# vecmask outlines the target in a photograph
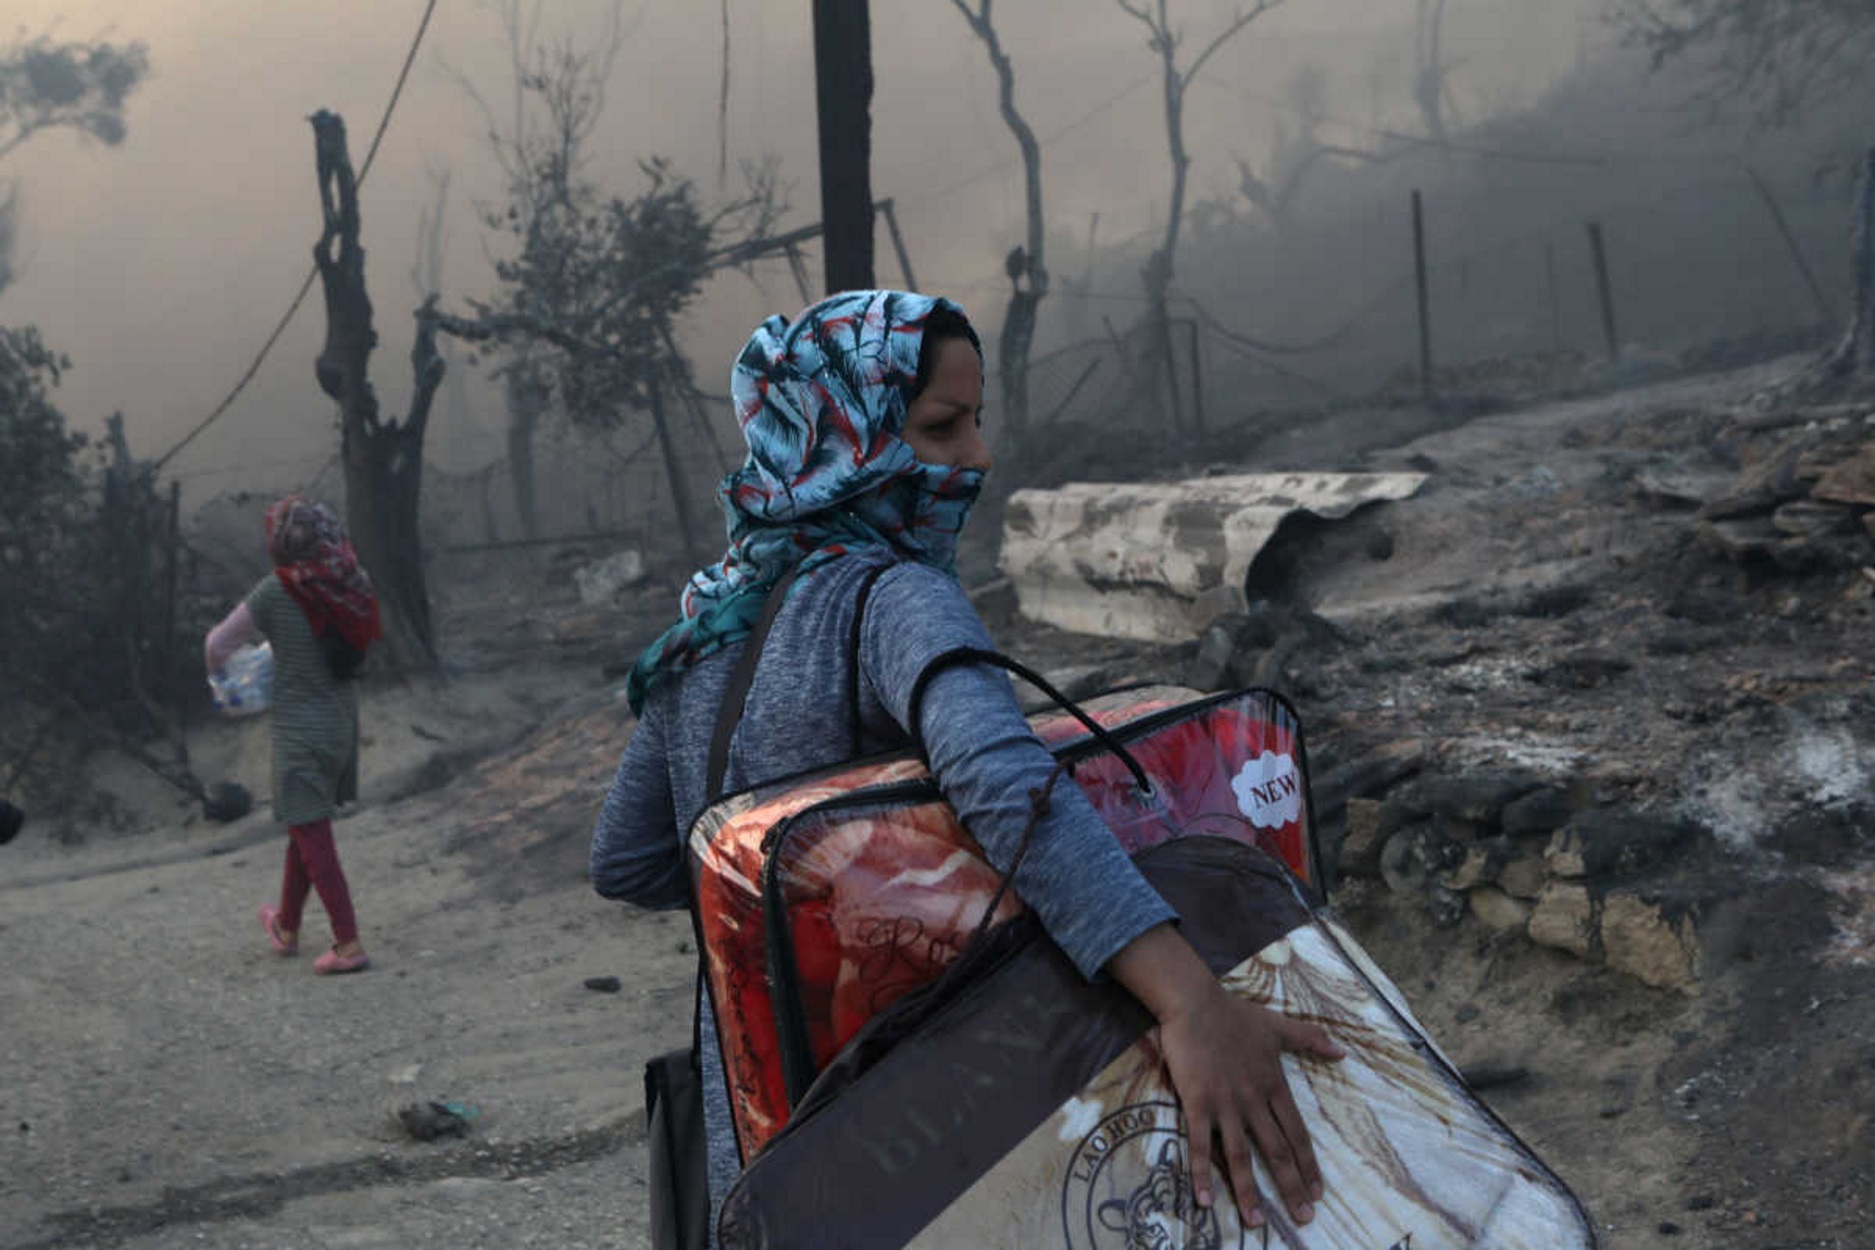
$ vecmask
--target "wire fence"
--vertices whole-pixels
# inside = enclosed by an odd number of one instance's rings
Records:
[[[1821,340],[1849,302],[1847,266],[1832,256],[1846,233],[1849,206],[1834,195],[1777,195],[1753,169],[1735,163],[1635,184],[1574,184],[1556,173],[1424,200],[1425,341],[1436,391],[1526,391],[1578,387],[1611,362],[1721,366]],[[1396,201],[1383,210],[1328,213],[1281,230],[1239,219],[1189,239],[1170,314],[1191,324],[1203,350],[1192,352],[1175,332],[1172,363],[1189,405],[1228,425],[1281,406],[1385,401],[1422,390],[1420,280],[1405,180]],[[1130,256],[1079,282],[1060,283],[1044,309],[1044,328],[1069,341],[1035,356],[1031,406],[1040,427],[1051,414],[1104,427],[1178,428],[1172,391],[1144,395],[1135,384],[1155,348],[1140,332],[1147,299],[1125,279],[1140,266]]]

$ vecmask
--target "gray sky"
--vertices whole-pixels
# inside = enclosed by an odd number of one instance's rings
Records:
[[[318,222],[308,113],[325,106],[346,116],[355,163],[362,158],[424,6],[417,0],[11,0],[11,25],[64,38],[141,39],[149,44],[153,76],[131,101],[128,141],[115,150],[48,135],[18,150],[0,169],[20,190],[19,280],[0,297],[0,322],[34,322],[75,362],[59,401],[80,429],[121,408],[140,453],[160,452],[213,407],[245,368],[304,277]],[[1023,199],[1014,145],[997,112],[994,79],[980,47],[948,2],[874,0],[874,191],[896,199],[920,281],[993,318],[1002,303],[1001,256],[1019,235]],[[1018,103],[1045,142],[1045,194],[1052,224],[1077,236],[1097,209],[1104,243],[1156,226],[1168,188],[1154,59],[1137,24],[1109,0],[1007,0],[997,9],[1004,42],[1018,67]],[[467,75],[495,102],[510,90],[496,17],[474,0],[443,0],[363,195],[367,274],[382,342],[372,373],[387,412],[399,413],[408,397],[409,273],[419,215],[432,200],[432,172],[453,174],[445,305],[490,291],[485,239],[473,208],[501,191],[478,116],[449,70]],[[1336,141],[1362,142],[1361,124],[1410,124],[1411,0],[1288,0],[1221,53],[1189,100],[1194,198],[1233,193],[1236,157],[1265,154],[1288,76],[1307,59],[1329,66]],[[612,85],[593,172],[612,187],[631,189],[638,157],[662,152],[707,190],[715,189],[721,36],[717,4],[637,2]],[[790,225],[818,216],[808,0],[732,0],[730,161],[774,153],[792,187]],[[334,447],[331,408],[310,378],[323,316],[316,289],[246,396],[173,466],[217,489],[241,482],[209,473],[244,461],[317,460]],[[1572,63],[1595,0],[1454,0],[1449,18],[1461,112],[1526,101]],[[761,290],[736,275],[717,280],[689,328],[688,341],[706,387],[719,388],[732,354],[756,319],[801,303],[783,266],[761,273]],[[543,31],[595,38],[608,7],[602,0],[553,0]],[[1174,0],[1194,45],[1219,28],[1232,9],[1220,0]],[[879,280],[900,281],[881,232]]]

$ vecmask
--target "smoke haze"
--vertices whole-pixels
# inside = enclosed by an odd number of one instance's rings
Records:
[[[0,169],[20,190],[19,278],[0,297],[0,320],[36,323],[75,363],[58,400],[79,429],[121,409],[138,454],[160,453],[213,407],[240,375],[306,274],[318,224],[308,113],[324,106],[346,117],[354,162],[361,162],[424,6],[420,0],[366,6],[236,0],[15,0],[10,16],[22,32],[147,41],[153,73],[130,102],[128,141],[110,149],[51,133],[24,145]],[[1001,256],[1022,234],[1021,170],[983,50],[949,3],[874,3],[874,194],[895,199],[921,286],[953,295],[993,325],[1006,292]],[[999,33],[1017,68],[1018,104],[1042,139],[1053,270],[1078,269],[1092,213],[1101,213],[1100,243],[1116,257],[1096,279],[1117,320],[1130,318],[1137,287],[1128,259],[1163,222],[1167,172],[1156,63],[1139,25],[1108,0],[998,6]],[[469,79],[501,115],[513,91],[499,21],[487,4],[442,3],[362,195],[367,275],[382,343],[372,373],[387,413],[400,413],[409,393],[408,347],[418,220],[434,201],[434,176],[451,175],[444,306],[491,293],[490,238],[475,207],[497,203],[502,189],[480,116],[455,76]],[[1187,100],[1192,200],[1247,205],[1237,193],[1237,159],[1260,162],[1292,112],[1285,86],[1304,62],[1324,67],[1329,141],[1371,147],[1387,132],[1415,131],[1411,0],[1293,0],[1257,21],[1214,60]],[[638,4],[592,148],[595,181],[629,195],[640,157],[665,153],[707,192],[715,193],[722,33],[715,4]],[[778,156],[792,208],[783,228],[818,218],[809,5],[739,1],[731,5],[729,161]],[[1459,0],[1446,16],[1452,118],[1462,125],[1529,105],[1611,40],[1592,19],[1597,0]],[[316,289],[248,392],[173,468],[213,490],[245,482],[223,470],[275,464],[286,480],[312,472],[335,446],[333,410],[311,379],[323,321]],[[730,358],[755,320],[802,303],[785,264],[716,279],[692,320],[686,342],[705,388],[720,391]],[[475,428],[431,440],[438,458],[459,464],[498,453],[499,397],[480,371],[467,375]],[[601,0],[548,4],[542,39],[597,40],[610,7]],[[1231,7],[1208,0],[1175,3],[1192,48],[1223,26]],[[1249,322],[1281,329],[1285,311],[1241,290],[1238,309]],[[881,230],[877,271],[882,284],[903,281]],[[1042,343],[1061,339],[1060,309],[1043,307]],[[1352,276],[1340,306],[1366,293]]]

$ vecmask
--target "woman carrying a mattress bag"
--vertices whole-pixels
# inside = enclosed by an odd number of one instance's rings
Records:
[[[651,908],[680,909],[690,902],[683,836],[706,804],[706,768],[712,732],[737,657],[776,581],[799,568],[768,634],[727,759],[726,791],[908,745],[915,735],[944,794],[994,865],[1006,873],[1031,819],[1030,792],[1047,785],[1055,760],[1030,730],[1004,674],[982,666],[948,667],[927,682],[915,727],[908,709],[921,674],[940,655],[992,644],[954,573],[957,536],[992,462],[982,431],[983,373],[979,341],[960,308],[948,301],[904,292],[855,290],[810,306],[792,323],[774,316],[757,329],[733,367],[732,394],[749,455],[719,486],[731,540],[724,558],[689,579],[678,621],[642,654],[627,691],[639,716],[596,827],[590,868],[599,894]],[[1201,1206],[1211,1206],[1213,1155],[1228,1171],[1246,1225],[1262,1224],[1250,1163],[1253,1143],[1278,1184],[1277,1199],[1303,1224],[1322,1195],[1320,1170],[1279,1064],[1284,1050],[1337,1060],[1343,1052],[1322,1030],[1228,995],[1176,927],[1176,915],[1142,878],[1076,786],[1059,787],[1016,869],[1012,885],[1084,976],[1114,978],[1151,1011],[1189,1133],[1193,1189]],[[740,1168],[707,995],[699,1028],[711,1243],[716,1210]],[[857,690],[841,659],[858,638]]]

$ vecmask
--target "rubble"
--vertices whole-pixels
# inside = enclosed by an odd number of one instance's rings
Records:
[[[1690,822],[1611,808],[1581,808],[1581,785],[1557,784],[1521,771],[1490,771],[1425,777],[1397,788],[1387,799],[1348,798],[1336,865],[1345,876],[1379,876],[1394,893],[1422,897],[1436,924],[1452,924],[1462,911],[1496,932],[1522,932],[1534,943],[1605,963],[1651,985],[1688,992],[1698,987],[1702,956],[1696,903],[1663,901],[1670,892],[1634,884],[1636,876],[1669,863],[1686,864],[1700,848],[1702,832]]]
[[[1279,539],[1280,576],[1258,576],[1254,602],[1159,643],[1066,634],[1012,615],[998,625],[1011,651],[1083,655],[1110,674],[1174,675],[1211,689],[1262,682],[1287,695],[1301,717],[1330,904],[1468,1073],[1481,1059],[1528,1066],[1539,1098],[1503,1090],[1507,1117],[1561,1142],[1578,1168],[1607,1164],[1606,1117],[1620,1117],[1627,1150],[1600,1200],[1632,1232],[1626,1172],[1672,1154],[1687,1171],[1658,1213],[1676,1215],[1679,1202],[1781,1161],[1778,1180],[1805,1178],[1778,1207],[1786,1222],[1826,1207],[1835,1216],[1805,1226],[1851,1245],[1867,1197],[1869,1124],[1841,1094],[1862,1067],[1875,1019],[1875,755],[1875,509],[1861,490],[1875,453],[1875,401],[1810,407],[1754,400],[1790,363],[1720,379],[1699,379],[1458,421],[1385,450],[1307,430],[1333,464],[1434,475],[1413,497]],[[1731,1207],[1695,1215],[1688,1240],[1745,1225]],[[1767,1189],[1736,1205],[1762,1211]]]
[[[1811,491],[1811,498],[1818,501],[1863,507],[1875,507],[1875,446],[1865,446],[1852,456],[1832,462],[1820,474]]]
[[[1690,824],[1617,811],[1595,811],[1581,814],[1553,835],[1545,857],[1553,876],[1576,879],[1627,874],[1662,862],[1696,836],[1696,831]]]
[[[1355,797],[1346,801],[1345,830],[1338,857],[1339,870],[1345,874],[1370,876],[1378,874],[1381,854],[1387,837],[1395,830],[1383,823],[1384,806],[1379,800]]]
[[[1488,885],[1469,890],[1468,897],[1471,914],[1488,928],[1499,931],[1526,931],[1535,907],[1531,901],[1513,896],[1498,888]]]
[[[1601,901],[1598,935],[1606,963],[1655,987],[1683,990],[1693,990],[1699,982],[1700,944],[1691,910],[1674,911],[1658,900],[1637,892],[1615,891]]]
[[[1860,772],[1825,766],[1875,747],[1875,672],[1865,640],[1875,602],[1875,404],[1772,410],[1720,401],[1690,385],[1662,402],[1560,406],[1574,423],[1498,416],[1372,458],[1440,478],[1437,492],[1416,488],[1384,509],[1279,537],[1246,577],[1259,596],[1228,604],[1224,576],[1231,501],[1180,492],[1255,478],[1229,475],[1144,488],[1068,487],[1012,508],[1004,563],[1028,621],[1066,605],[1069,580],[1084,596],[1051,620],[1123,647],[1142,632],[1174,653],[1185,683],[1208,691],[1263,684],[1289,695],[1307,726],[1316,822],[1332,880],[1367,879],[1437,925],[1465,926],[1567,952],[1665,991],[1694,993],[1737,966],[1735,883],[1802,871],[1764,859],[1785,829],[1822,805],[1870,805]],[[1152,671],[1106,654],[1090,676]],[[1151,594],[1150,613],[1128,597]]]
[[[1528,936],[1538,944],[1557,948],[1584,958],[1589,956],[1594,948],[1596,932],[1594,902],[1587,886],[1582,883],[1553,880],[1546,883],[1536,900],[1528,925]]]
[[[1527,834],[1548,834],[1565,826],[1580,806],[1578,799],[1562,789],[1546,785],[1540,785],[1505,805],[1501,813],[1500,824],[1504,833],[1512,835]]]
[[[1875,506],[1875,443],[1869,443],[1871,418],[1862,405],[1844,409],[1779,412],[1780,416],[1807,416],[1798,432],[1783,434],[1768,446],[1758,448],[1745,439],[1746,461],[1732,484],[1700,505],[1702,538],[1733,561],[1743,564],[1764,560],[1786,571],[1803,572],[1813,568],[1847,568],[1866,562],[1869,509]],[[1763,423],[1764,413],[1744,428]]]

